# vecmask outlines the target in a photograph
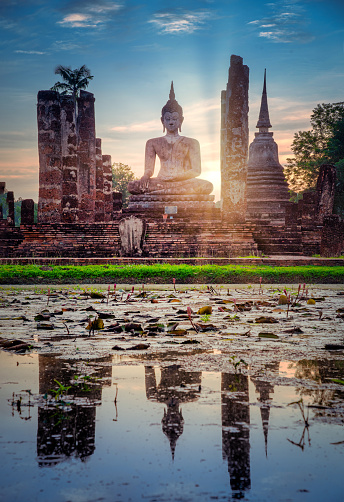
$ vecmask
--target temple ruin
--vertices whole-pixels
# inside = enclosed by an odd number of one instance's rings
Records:
[[[77,100],[54,91],[39,91],[37,107],[39,170],[38,222],[34,222],[34,203],[30,198],[21,202],[21,226],[14,226],[14,192],[7,192],[7,200],[0,223],[0,257],[129,257],[170,258],[257,256],[282,254],[340,256],[344,247],[344,223],[339,216],[332,214],[336,171],[332,165],[322,165],[315,192],[306,192],[298,204],[290,202],[288,188],[278,156],[278,147],[273,137],[269,115],[265,72],[260,111],[254,140],[249,147],[248,110],[249,69],[240,56],[231,55],[226,90],[221,92],[221,180],[222,208],[215,207],[211,182],[197,178],[201,173],[200,145],[197,140],[180,135],[184,118],[182,108],[176,99],[173,84],[167,103],[163,106],[161,120],[167,135],[147,140],[145,168],[142,178],[129,184],[130,200],[128,209],[122,208],[122,194],[113,192],[112,183],[111,157],[102,153],[101,139],[96,137],[94,95],[82,90]],[[160,157],[161,167],[159,173],[154,175],[156,157]],[[5,184],[0,182],[0,193],[4,192]]]

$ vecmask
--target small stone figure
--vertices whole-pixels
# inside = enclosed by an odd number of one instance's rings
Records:
[[[145,169],[144,174],[140,180],[129,182],[128,189],[131,194],[160,194],[164,195],[195,194],[210,194],[213,188],[212,182],[195,178],[201,173],[201,162],[199,142],[194,139],[179,135],[184,118],[182,108],[176,100],[172,81],[168,102],[162,109],[162,114],[161,119],[163,126],[163,131],[167,131],[166,135],[148,140],[146,144],[145,163]],[[157,177],[153,178],[156,156],[160,159],[161,167]]]

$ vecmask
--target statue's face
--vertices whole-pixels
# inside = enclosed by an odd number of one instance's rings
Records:
[[[167,131],[171,133],[178,131],[179,130],[182,123],[183,119],[179,114],[178,112],[166,112],[162,118],[162,122]]]

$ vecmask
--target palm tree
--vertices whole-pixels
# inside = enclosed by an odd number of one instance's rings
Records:
[[[89,84],[89,81],[93,79],[90,70],[84,65],[77,69],[73,70],[69,67],[58,65],[55,70],[55,74],[60,74],[65,82],[56,82],[50,90],[56,91],[60,91],[62,95],[71,94],[75,103],[76,98],[79,94],[79,89],[86,89]]]

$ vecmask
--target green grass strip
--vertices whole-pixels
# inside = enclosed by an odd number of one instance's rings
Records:
[[[177,283],[257,283],[262,276],[263,283],[344,283],[344,266],[300,266],[278,267],[263,265],[227,265],[223,266],[213,265],[205,265],[195,266],[186,264],[176,265],[165,264],[139,265],[112,265],[58,266],[20,265],[0,265],[0,284],[17,284],[52,283],[63,284],[83,282],[98,283],[171,283],[174,277]]]

